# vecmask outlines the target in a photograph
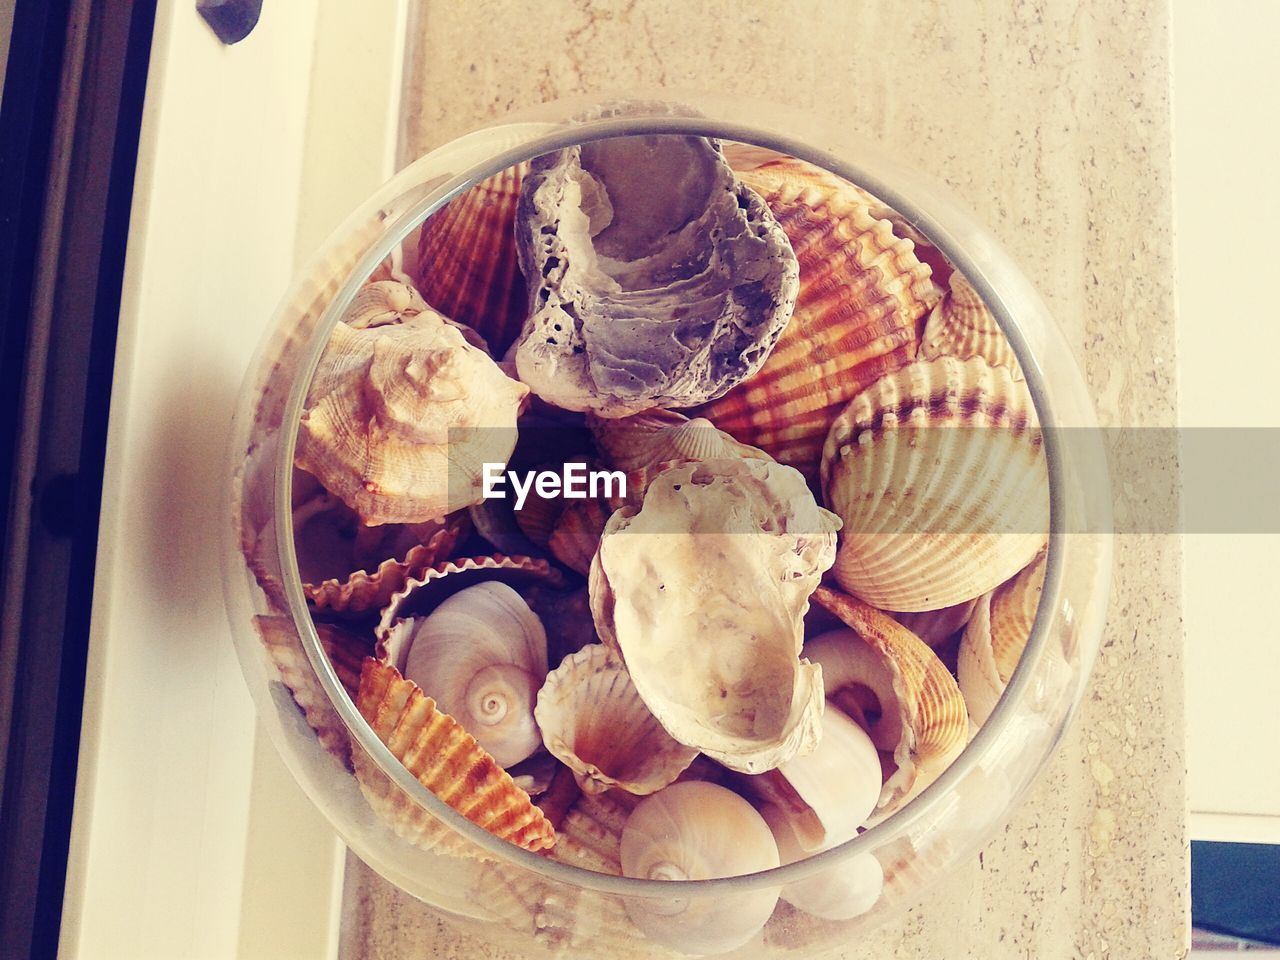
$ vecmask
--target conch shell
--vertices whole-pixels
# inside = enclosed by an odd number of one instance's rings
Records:
[[[771,462],[739,459],[707,461],[665,470],[651,482],[640,510],[625,506],[610,517],[589,577],[593,617],[601,639],[620,654],[643,701],[673,738],[742,773],[761,773],[813,748],[818,737],[823,701],[821,671],[799,657],[808,599],[834,554],[836,519],[818,506],[798,472]]]
[[[698,752],[672,739],[644,705],[624,667],[602,644],[592,644],[565,658],[561,665],[549,674],[538,696],[534,714],[548,750],[573,770],[580,787],[587,793],[598,793],[618,785],[634,795],[649,795],[673,782],[691,763]]]
[[[1021,380],[1023,376],[1011,345],[983,300],[965,277],[957,271],[951,274],[948,294],[933,310],[926,325],[920,349],[920,357],[927,359],[948,356],[964,359],[981,356],[992,366],[1001,366],[1009,369],[1015,379]]]
[[[515,214],[521,181],[529,165],[521,163],[505,169],[465,191],[425,221],[418,236],[416,278],[425,301],[446,316],[475,330],[487,342],[491,356],[502,357],[519,334],[528,312],[527,288],[518,267],[514,231]]]
[[[987,720],[1012,676],[1031,633],[1044,584],[1047,554],[1041,554],[1033,563],[990,594],[981,598],[962,638],[957,667],[958,680],[973,722],[979,726]]]
[[[534,159],[522,185],[516,220],[516,236],[521,268],[529,285],[529,317],[513,352],[519,376],[539,397],[565,409],[622,417],[652,407],[690,406],[715,399],[759,369],[789,319],[797,290],[797,263],[787,238],[762,199],[736,179],[716,142],[699,136],[625,136],[579,145]]]
[[[879,899],[884,883],[884,873],[875,855],[864,853],[843,860],[808,877],[783,885],[780,898],[807,914],[830,920],[848,920],[866,913]],[[781,807],[766,803],[759,811],[773,833],[783,866],[804,859],[812,852],[805,849],[798,836],[794,820]]]
[[[368,657],[364,664],[356,705],[377,736],[426,788],[479,827],[530,851],[550,848],[555,842],[554,829],[524,791],[520,790],[509,776],[454,719],[438,710],[434,701],[391,666]],[[363,751],[356,750],[353,756],[357,778],[370,804],[401,835],[422,846],[450,853],[468,849],[450,828],[418,807],[387,778]]]
[[[1046,542],[1049,525],[1047,469],[1036,414],[1025,384],[1013,380],[1010,371],[977,358],[963,361],[948,357],[911,363],[860,393],[834,422],[824,448],[821,477],[825,501],[844,521],[839,553],[832,572],[843,589],[882,609],[898,611],[930,610],[957,604],[985,593],[1027,565]]]
[[[295,462],[353,508],[367,524],[418,523],[438,518],[482,499],[481,472],[483,462],[507,462],[516,441],[516,416],[528,388],[508,378],[486,354],[467,343],[459,330],[429,309],[398,324],[361,330],[338,324],[322,357],[300,423]]]
[[[861,389],[915,357],[918,346],[917,322],[941,299],[941,292],[930,278],[930,268],[915,257],[912,242],[896,234],[891,224],[872,213],[872,199],[855,185],[811,164],[787,157],[765,162],[742,174],[742,180],[763,196],[792,243],[799,261],[800,285],[793,317],[767,361],[754,376],[720,399],[700,408],[698,413],[740,441],[759,448],[812,479],[816,476],[823,443],[833,419]]]
[[[510,767],[530,756],[543,745],[534,716],[534,703],[548,671],[547,639],[542,623],[516,591],[504,583],[491,581],[473,585],[447,598],[428,615],[397,621],[384,643],[387,658],[402,674],[432,696],[441,710],[453,716],[502,767]]]
[[[851,629],[830,631],[805,643],[804,653],[822,668],[828,698],[866,729],[877,749],[891,754],[896,768],[884,783],[878,803],[879,814],[891,813],[925,788],[958,756],[968,742],[968,720],[965,702],[954,679],[931,649],[891,617],[853,597],[820,586],[813,595],[816,602],[839,617]]]
[[[692,781],[672,785],[642,801],[624,824],[620,847],[621,864],[624,876],[667,881],[701,880],[746,875],[780,866],[778,847],[766,822],[749,803],[730,790],[706,782]],[[759,932],[777,905],[779,887],[769,887],[738,893],[682,895],[673,892],[671,900],[631,898],[625,901],[629,916],[645,934],[664,945],[689,954],[719,954],[742,946]]]

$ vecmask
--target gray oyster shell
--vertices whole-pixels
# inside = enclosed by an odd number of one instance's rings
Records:
[[[530,315],[513,350],[518,375],[539,397],[563,408],[617,418],[655,407],[686,407],[714,400],[754,373],[765,360],[791,316],[798,288],[798,263],[789,241],[763,200],[735,177],[717,142],[697,136],[629,135],[576,146],[535,159],[523,183],[516,216],[517,250],[530,293]]]

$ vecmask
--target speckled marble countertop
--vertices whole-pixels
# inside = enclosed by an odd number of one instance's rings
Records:
[[[1077,347],[1103,426],[1167,426],[1175,424],[1175,354],[1170,182],[1169,10],[1167,0],[957,0],[953,3],[645,2],[618,3],[415,0],[401,157],[409,159],[510,109],[569,95],[662,86],[767,97],[857,128],[906,162],[943,181],[991,228],[1040,290]],[[1085,702],[1057,756],[1001,834],[916,908],[835,957],[1173,960],[1187,955],[1189,940],[1179,543],[1172,538],[1126,535],[1117,541],[1115,582],[1104,646]],[[351,858],[345,895],[344,960],[508,957],[466,938]],[[1172,471],[1173,461],[1132,465],[1147,472]]]

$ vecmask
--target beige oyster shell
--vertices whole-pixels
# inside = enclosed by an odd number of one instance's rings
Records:
[[[822,668],[828,698],[865,728],[878,750],[890,755],[893,770],[882,788],[878,806],[881,815],[898,808],[925,788],[958,756],[968,742],[968,719],[965,703],[954,678],[930,648],[887,614],[860,601],[822,586],[814,592],[815,601],[838,617],[850,628],[833,630],[807,642],[803,652]]]
[[[575,146],[534,159],[523,181],[516,217],[516,238],[521,267],[529,287],[529,316],[513,352],[519,376],[540,397],[560,407],[618,418],[652,407],[687,407],[714,399],[757,371],[789,320],[798,288],[798,264],[787,238],[762,198],[741,183],[725,161],[718,142],[700,137],[658,135],[618,137]]]
[[[799,658],[809,597],[834,557],[836,517],[818,507],[799,472],[772,462],[736,459],[707,461],[668,469],[652,480],[640,509],[625,506],[611,516],[590,572],[591,608],[600,638],[620,654],[643,701],[672,737],[741,773],[761,773],[813,748],[819,735],[824,696],[820,669]]]
[[[418,523],[438,518],[480,500],[482,463],[507,461],[515,444],[517,414],[528,388],[506,376],[484,352],[468,344],[459,330],[429,309],[394,324],[360,330],[338,323],[322,356],[300,422],[295,462],[353,508],[367,524]]]
[[[980,598],[962,639],[958,656],[957,677],[973,722],[978,725],[984,724],[994,709],[1018,664],[1033,627],[1044,583],[1047,553],[1042,553],[1032,564],[990,594]],[[1046,648],[1046,655],[1054,655],[1054,644]]]
[[[535,716],[547,749],[573,770],[582,790],[596,794],[617,785],[635,795],[649,795],[673,782],[692,762],[698,751],[671,738],[646,707],[621,663],[602,644],[592,644],[566,657],[559,667],[549,674],[537,698]]]
[[[832,573],[844,589],[881,609],[897,611],[922,611],[954,605],[984,594],[1028,564],[1046,542],[1049,525],[1047,468],[1037,418],[1026,384],[1012,379],[1010,371],[977,358],[962,361],[948,357],[915,362],[885,377],[856,396],[833,423],[824,447],[821,475],[825,501],[843,520],[840,549]]]

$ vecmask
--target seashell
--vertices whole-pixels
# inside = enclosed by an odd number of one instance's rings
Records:
[[[402,323],[427,310],[427,305],[420,294],[412,285],[392,279],[369,282],[362,286],[343,315],[342,322],[355,329],[367,329]]]
[[[519,554],[526,555],[537,551],[537,545],[530,541],[519,528],[513,512],[507,504],[507,501],[487,499],[467,507],[467,514],[477,534],[499,551],[508,554]]]
[[[847,858],[806,878],[783,885],[780,898],[803,912],[828,920],[848,920],[867,913],[879,899],[884,883],[883,869],[874,855],[867,853]],[[759,812],[772,831],[783,866],[805,858],[810,854],[800,841],[794,822],[782,808],[772,804],[765,804]]]
[[[765,460],[710,460],[666,470],[651,482],[640,510],[625,506],[611,516],[589,575],[593,617],[601,639],[622,657],[641,698],[672,737],[741,773],[760,773],[812,748],[818,737],[823,700],[821,671],[799,657],[808,599],[834,554],[836,519],[818,506],[797,471]]]
[[[538,584],[554,589],[566,586],[565,577],[545,560],[521,556],[494,555],[484,557],[462,558],[437,563],[406,582],[405,586],[394,595],[383,610],[375,631],[377,656],[387,658],[386,643],[395,621],[428,614],[447,598],[466,588],[482,582],[498,581],[523,588]]]
[[[1043,588],[1047,553],[1042,553],[1037,559],[1011,579],[980,599],[961,641],[957,667],[957,678],[973,722],[980,726],[990,716],[1015,670],[1031,633]]]
[[[882,771],[877,749],[864,729],[838,709],[826,709],[823,714],[821,739],[810,753],[793,758],[760,778],[768,784],[760,791],[786,813],[795,842],[805,854],[822,850],[848,840],[876,809],[882,788]]]
[[[547,638],[542,624],[518,593],[505,583],[489,581],[470,586],[444,600],[429,615],[396,621],[383,644],[387,661],[434,698],[440,709],[455,718],[502,767],[511,767],[530,756],[543,745],[533,712],[535,700],[548,671]]]
[[[513,353],[520,378],[541,398],[569,410],[593,410],[604,417],[622,417],[653,407],[691,406],[720,396],[759,368],[789,319],[797,290],[797,262],[787,239],[763,200],[737,180],[715,141],[700,137],[649,135],[619,137],[575,146],[534,159],[522,185],[516,220],[516,239],[521,268],[529,285],[529,315]]]
[[[516,416],[528,388],[506,377],[487,355],[471,345],[438,314],[429,310],[398,324],[358,331],[339,323],[326,347],[300,421],[295,462],[353,508],[366,524],[415,523],[436,519],[482,499],[481,472],[483,462],[507,462],[516,441]]]
[[[356,615],[382,608],[406,582],[442,557],[449,556],[467,529],[467,518],[459,513],[438,521],[410,525],[392,524],[370,527],[361,524],[357,515],[339,499],[322,490],[293,509],[295,549],[305,596],[317,610],[339,615]]]
[[[896,810],[932,782],[964,748],[968,741],[968,719],[965,704],[955,680],[934,653],[912,633],[888,615],[854,598],[820,586],[814,593],[814,601],[833,612],[850,628],[828,632],[805,643],[804,654],[821,667],[828,699],[864,727],[878,750],[891,753],[894,769],[884,783],[877,806],[880,816]]]
[[[983,300],[965,277],[958,272],[952,272],[949,282],[949,292],[930,314],[924,332],[919,355],[926,360],[946,356],[962,359],[981,357],[991,365],[1008,368],[1016,381],[1024,378],[1010,343]]]
[[[509,776],[453,718],[437,709],[435,702],[414,683],[403,678],[395,668],[371,658],[365,659],[356,705],[377,736],[425,787],[476,825],[516,845],[535,852],[551,847],[555,841],[554,829],[524,791],[520,790]],[[456,849],[461,838],[396,789],[362,751],[355,751],[355,771],[370,805],[401,835],[425,847],[437,847],[448,853]]]
[[[622,831],[620,854],[623,876],[671,881],[702,880],[751,874],[779,866],[779,851],[767,824],[749,803],[728,789],[704,782],[677,783],[643,800],[627,820]],[[626,906],[629,916],[646,935],[666,946],[691,954],[720,954],[747,944],[763,927],[779,900],[779,886],[736,893],[720,893],[712,897],[673,893],[671,899],[627,899]]]
[[[523,761],[510,767],[508,771],[516,784],[533,798],[542,807],[541,799],[551,788],[557,771],[564,769],[549,753],[538,752]],[[554,827],[556,821],[549,815]]]
[[[603,498],[589,498],[585,500],[570,501],[557,520],[548,542],[547,546],[556,559],[578,573],[587,575],[608,519],[615,508],[610,501]]]
[[[653,409],[621,419],[610,419],[589,415],[588,424],[597,446],[605,460],[614,468],[629,472],[641,470],[663,462],[678,461],[686,462],[739,457],[772,459],[762,451],[737,441],[703,418],[691,419],[675,411]]]
[[[491,356],[502,357],[518,336],[529,311],[526,285],[518,267],[514,223],[521,182],[529,164],[521,163],[508,168],[469,188],[424,222],[418,237],[416,278],[424,300],[441,313],[474,329],[487,342]]]
[[[548,650],[549,662],[559,663],[569,654],[598,641],[594,626],[586,587],[568,592],[535,585],[525,590],[523,595],[530,606],[543,622],[548,634]]]
[[[638,796],[651,794],[673,782],[699,752],[672,739],[645,706],[623,665],[601,644],[593,644],[566,657],[559,667],[550,673],[538,694],[534,714],[548,750],[574,772],[580,787],[585,793],[599,793],[617,785]]]
[[[803,161],[782,157],[741,174],[744,181],[763,196],[791,241],[800,264],[800,286],[793,317],[770,356],[755,375],[722,398],[699,408],[698,413],[741,442],[760,448],[780,462],[797,468],[809,479],[816,477],[822,446],[832,421],[851,398],[882,375],[914,359],[918,345],[917,322],[940,300],[941,292],[930,278],[930,268],[915,257],[912,243],[895,233],[890,222],[873,216],[866,193],[847,181]]]
[[[909,629],[920,639],[935,650],[943,646],[960,631],[964,628],[973,614],[978,598],[974,598],[954,605],[934,610],[911,612],[899,612],[890,614],[900,623]]]
[[[1047,468],[1035,411],[1024,382],[1015,382],[1006,368],[990,366],[983,358],[918,360],[861,391],[833,423],[824,447],[821,477],[825,501],[844,521],[839,552],[832,573],[844,589],[881,609],[919,612],[953,605],[984,594],[1028,564],[1046,541],[1049,524]]]
[[[602,793],[582,793],[567,813],[557,835],[557,842],[550,854],[551,858],[561,862],[602,873],[622,875],[620,848],[622,829],[639,800],[623,792],[614,790]]]

